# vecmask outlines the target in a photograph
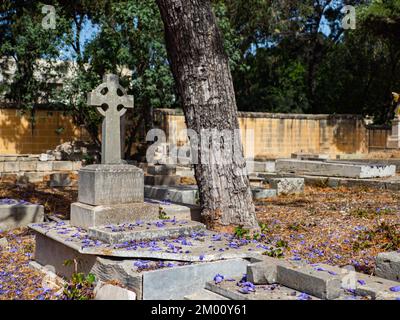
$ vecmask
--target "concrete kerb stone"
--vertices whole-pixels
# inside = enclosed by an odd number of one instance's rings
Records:
[[[342,290],[341,288],[342,280],[340,276],[333,276],[326,272],[317,271],[313,267],[307,266],[301,267],[281,264],[277,266],[277,282],[283,285],[312,295],[322,299],[332,300],[340,297]]]
[[[381,253],[377,255],[376,261],[376,265],[375,274],[380,277],[390,280],[400,282],[400,252],[384,252],[386,253]]]
[[[0,207],[0,229],[5,230],[10,230],[15,228],[24,227],[32,223],[38,223],[44,221],[44,208],[42,205],[30,204],[12,204],[8,205],[2,204]]]

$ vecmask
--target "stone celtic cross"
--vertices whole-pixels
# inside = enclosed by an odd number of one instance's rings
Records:
[[[129,96],[124,88],[119,83],[119,76],[112,74],[106,74],[103,79],[103,83],[90,93],[88,93],[88,105],[92,106],[96,106],[99,113],[104,116],[102,128],[102,164],[119,164],[122,162],[121,157],[121,137],[120,130],[121,123],[120,119],[126,112],[128,108],[134,108],[134,100],[133,96]]]

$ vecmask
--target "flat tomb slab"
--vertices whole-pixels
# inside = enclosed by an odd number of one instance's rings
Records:
[[[168,186],[151,186],[145,185],[144,190],[146,198],[167,201],[182,204],[194,205],[198,205],[199,199],[198,187],[196,185]],[[256,199],[271,198],[276,197],[276,190],[257,187],[251,187],[252,191],[253,198]]]
[[[176,238],[162,238],[154,240],[142,241],[131,241],[115,244],[110,244],[90,238],[87,231],[81,228],[73,227],[67,222],[61,222],[59,223],[52,222],[46,223],[33,224],[29,226],[32,230],[43,235],[50,240],[54,240],[61,246],[68,247],[84,255],[90,255],[105,256],[119,258],[139,258],[180,261],[195,262],[218,261],[218,260],[242,258],[246,259],[255,258],[259,258],[265,251],[271,247],[262,242],[251,240],[240,240],[234,239],[233,235],[227,234],[220,234],[210,231],[194,232],[189,236],[183,236]],[[42,246],[42,250],[48,251],[47,246]]]
[[[10,199],[0,199],[0,230],[9,230],[21,227],[24,227],[32,223],[43,222],[44,218],[44,208],[42,205],[32,204],[25,201],[21,201]]]
[[[187,220],[181,221],[173,219],[171,220],[163,220],[144,222],[140,221],[135,223],[129,223],[118,225],[111,225],[92,228],[88,229],[88,234],[91,239],[99,240],[106,243],[115,244],[132,241],[152,240],[164,237],[171,238],[183,236],[189,236],[194,233],[204,231],[206,230],[205,225],[198,222],[190,221]]]
[[[145,203],[132,203],[126,204],[106,205],[94,206],[78,202],[71,204],[71,225],[76,227],[89,228],[111,224],[119,224],[136,221],[140,219],[146,221],[159,219],[160,208],[157,204]]]
[[[292,159],[280,159],[276,161],[276,169],[278,173],[287,173],[304,174],[316,176],[330,176],[337,177],[360,178],[368,178],[391,177],[396,175],[396,166],[391,165],[373,164],[354,164],[331,162],[311,161],[307,161]]]

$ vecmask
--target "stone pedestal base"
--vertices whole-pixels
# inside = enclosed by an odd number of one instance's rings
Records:
[[[87,204],[94,206],[133,203],[144,202],[144,176],[142,170],[132,165],[90,165],[79,170],[79,184],[78,201]]]
[[[136,203],[112,205],[93,206],[81,203],[73,203],[71,206],[71,225],[77,227],[85,228],[86,229],[111,224],[119,224],[127,222],[134,222],[138,220],[142,220],[146,221],[151,220],[155,220],[159,218],[159,205],[144,203]]]

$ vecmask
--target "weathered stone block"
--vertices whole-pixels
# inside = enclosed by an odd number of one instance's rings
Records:
[[[86,229],[98,226],[110,224],[119,224],[127,222],[134,222],[140,219],[144,221],[158,219],[159,215],[159,206],[154,204],[140,203],[136,203],[109,205],[93,206],[81,203],[73,203],[71,206],[71,226],[81,227]]]
[[[0,205],[0,230],[8,230],[12,229],[26,226],[32,223],[39,222],[43,222],[44,218],[44,207],[40,205],[32,204],[26,204],[28,205],[20,204],[12,204],[8,205]]]
[[[48,177],[48,172],[25,172],[24,175],[28,180],[31,183],[38,183],[43,182],[44,179],[47,175]]]
[[[170,186],[172,187],[164,186],[145,186],[145,194],[146,198],[152,199],[165,200],[177,203],[181,203],[185,204],[196,205],[198,202],[198,191],[197,186]]]
[[[355,293],[358,295],[371,297],[374,300],[391,300],[400,299],[400,292],[394,292],[390,290],[390,288],[399,286],[399,282],[392,281],[377,277],[361,274],[357,274],[358,280],[364,280],[365,283],[361,285],[358,281],[356,285]]]
[[[387,252],[378,254],[376,261],[376,265],[375,274],[378,276],[386,279],[400,282],[400,252]]]
[[[247,161],[246,164],[248,172],[249,173],[254,173],[259,172],[266,173],[264,172],[270,173],[274,173],[275,171],[275,161]]]
[[[283,285],[315,296],[322,299],[335,299],[339,297],[341,293],[341,287],[342,281],[340,276],[335,276],[325,272],[318,271],[311,267],[305,266],[298,267],[296,266],[278,265],[277,274],[277,282]]]
[[[96,206],[97,205],[102,205],[119,204],[140,202],[144,202],[144,186],[143,171],[135,166],[129,165],[91,165],[83,168],[79,171],[79,185],[78,200],[80,202]]]
[[[101,281],[99,281],[96,286],[94,290],[94,300],[128,300],[133,301],[131,300],[136,300],[136,293],[134,292],[121,287],[109,284],[107,284]]]
[[[53,171],[71,171],[73,170],[73,166],[71,161],[53,161]]]
[[[272,179],[270,180],[270,184],[271,188],[276,189],[278,195],[282,195],[299,194],[304,193],[305,182],[305,178],[275,178],[277,179]]]
[[[253,187],[252,190],[253,199],[258,200],[260,199],[273,198],[277,196],[277,191],[274,189],[269,189],[257,187]]]
[[[4,167],[3,171],[7,173],[15,172],[19,172],[20,170],[20,164],[17,160],[16,162],[4,162]]]
[[[55,173],[50,175],[50,179],[49,184],[50,187],[66,187],[71,186],[72,182],[68,173]]]
[[[52,162],[45,162],[39,161],[41,162],[37,162],[37,168],[36,170],[40,172],[51,172],[53,170],[53,166]]]
[[[0,173],[4,172],[4,162],[0,162]]]
[[[155,176],[146,176],[144,177],[144,181],[145,185],[151,185],[155,186],[159,185],[174,186],[179,184],[180,182],[181,177],[176,175],[175,176],[161,175],[157,175]]]
[[[37,169],[37,161],[21,161],[20,164],[20,171],[36,171]]]
[[[176,175],[176,166],[172,165],[149,165],[147,169],[147,173],[150,175]]]
[[[97,280],[104,281],[108,281],[115,280],[119,282],[123,285],[128,289],[136,293],[138,299],[142,299],[142,275],[134,270],[134,268],[132,268],[133,262],[132,260],[123,260],[110,258],[98,257],[91,271],[95,275]]]
[[[201,215],[201,207],[193,205],[189,205],[166,203],[160,200],[154,200],[146,199],[145,201],[158,206],[163,214],[171,218],[175,218],[179,220],[189,220],[196,221],[200,222],[202,218]]]

